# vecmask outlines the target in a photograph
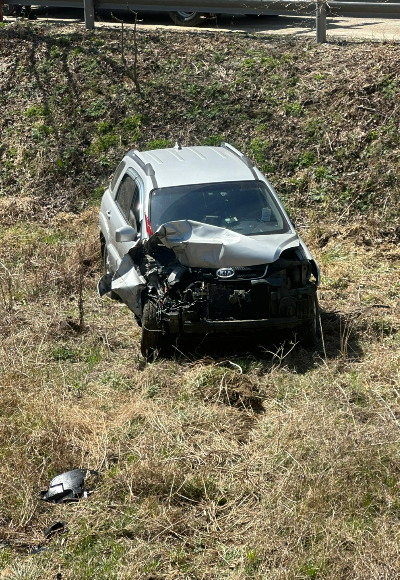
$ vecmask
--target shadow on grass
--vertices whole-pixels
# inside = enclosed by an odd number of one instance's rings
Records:
[[[305,348],[297,343],[296,335],[287,331],[274,331],[269,334],[256,333],[249,335],[180,336],[173,349],[176,358],[188,358],[193,361],[207,356],[217,361],[228,359],[232,365],[238,359],[259,362],[269,365],[284,364],[286,368],[294,372],[303,374],[314,368],[317,360],[324,359],[335,359],[341,356],[353,361],[361,358],[363,353],[359,340],[359,332],[354,318],[350,315],[346,315],[331,311],[321,311],[322,336],[320,331],[316,346],[311,348]]]

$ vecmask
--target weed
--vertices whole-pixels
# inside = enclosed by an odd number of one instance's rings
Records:
[[[94,141],[91,145],[90,150],[92,155],[97,155],[100,153],[108,151],[112,147],[116,146],[120,140],[118,136],[108,132],[109,133],[103,134]]]
[[[132,131],[139,128],[143,123],[146,117],[142,114],[135,114],[137,115],[130,116],[126,118],[122,121],[122,124],[124,128],[130,131]]]
[[[99,99],[90,104],[90,106],[85,110],[86,114],[94,118],[99,117],[105,113],[107,109],[107,104],[105,100],[103,99]]]
[[[79,358],[79,355],[77,350],[67,346],[68,345],[60,345],[52,349],[52,355],[55,360],[58,361],[78,362]]]
[[[54,58],[52,59],[59,58],[62,54],[58,46],[54,45],[51,47],[50,54],[50,58]]]
[[[387,78],[381,83],[382,91],[386,98],[390,99],[390,100],[394,99],[394,98],[397,93],[399,87],[399,83],[397,79],[393,79],[391,76],[387,76]]]
[[[316,580],[320,577],[320,573],[324,571],[324,567],[323,563],[319,563],[314,561],[307,561],[300,566],[300,571],[306,579]]]
[[[25,114],[26,117],[45,117],[49,115],[50,111],[50,110],[47,104],[42,104],[44,105],[33,105],[26,109]]]
[[[379,318],[381,319],[376,319],[372,321],[372,328],[376,334],[380,337],[386,337],[396,333],[398,331],[394,328],[393,323],[389,320],[385,318]]]
[[[100,204],[102,197],[104,193],[105,189],[104,187],[100,186],[101,187],[97,187],[89,196],[90,204],[96,206]]]
[[[203,140],[201,144],[207,146],[220,146],[221,143],[225,141],[225,139],[223,135],[210,135]]]
[[[148,142],[146,147],[150,150],[162,148],[173,147],[174,143],[174,141],[165,139],[156,139],[156,140]]]
[[[66,236],[64,232],[50,231],[49,233],[45,234],[43,240],[45,244],[56,245],[62,242],[66,239]]]
[[[312,151],[305,151],[298,159],[296,164],[300,167],[304,167],[306,168],[312,166],[317,160],[315,153]]]
[[[47,126],[40,123],[35,123],[32,130],[32,137],[36,139],[43,139],[47,137],[53,133],[53,131],[52,127]]]
[[[147,388],[146,397],[148,398],[152,398],[156,396],[160,393],[160,386],[157,384],[152,384]]]
[[[160,569],[161,565],[161,561],[159,558],[155,557],[151,557],[145,564],[143,568],[143,572],[145,573],[149,573],[156,572]]]
[[[328,249],[323,252],[320,257],[320,262],[323,264],[331,264],[340,261],[348,261],[349,257],[348,251],[343,248],[339,245],[336,245]]]
[[[245,567],[245,571],[246,575],[250,576],[254,575],[254,574],[259,566],[260,562],[257,556],[257,549],[255,548],[251,549],[247,548],[246,551],[246,555],[247,561]]]
[[[316,179],[316,180],[320,181],[325,180],[331,180],[335,177],[331,169],[327,169],[321,166],[319,166],[314,169],[314,175]]]
[[[113,130],[113,125],[109,121],[106,121],[98,123],[97,128],[97,133],[100,135],[105,135],[109,133]]]
[[[250,144],[250,148],[251,154],[254,158],[257,164],[263,172],[273,173],[273,168],[272,163],[267,159],[267,155],[270,156],[270,144],[268,141],[264,141],[259,138],[255,138]]]
[[[297,102],[293,102],[295,103],[288,103],[284,104],[284,108],[287,115],[291,115],[297,117],[302,115],[303,113],[303,109],[301,103]]]

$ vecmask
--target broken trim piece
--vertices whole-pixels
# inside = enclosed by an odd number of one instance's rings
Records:
[[[81,497],[87,497],[87,491],[84,490],[84,481],[88,474],[98,475],[98,471],[83,469],[75,469],[68,472],[62,473],[51,480],[48,490],[41,491],[41,500],[53,503],[78,502]]]
[[[64,533],[68,530],[66,530],[67,522],[62,521],[58,521],[53,524],[44,530],[43,533],[44,537],[47,539],[51,538],[54,534],[59,533]]]

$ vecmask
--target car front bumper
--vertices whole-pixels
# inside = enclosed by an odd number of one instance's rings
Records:
[[[224,320],[220,321],[204,320],[196,322],[185,321],[180,328],[180,332],[187,334],[215,334],[224,333],[228,334],[233,333],[261,332],[270,329],[288,329],[295,328],[300,323],[297,317],[289,318],[275,318],[255,320]],[[170,332],[176,332],[176,327],[173,322],[170,326]]]

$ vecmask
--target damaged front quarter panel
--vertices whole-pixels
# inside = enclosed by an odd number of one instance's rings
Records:
[[[111,292],[115,293],[130,309],[136,316],[140,317],[142,313],[142,308],[141,293],[146,287],[146,280],[141,274],[132,256],[136,254],[130,250],[123,258],[115,274],[107,273],[99,280],[97,287],[98,293],[100,297]]]
[[[146,288],[146,280],[138,271],[134,261],[129,252],[123,258],[117,271],[111,281],[111,290],[116,293],[135,315],[141,316],[142,312],[141,292]]]

